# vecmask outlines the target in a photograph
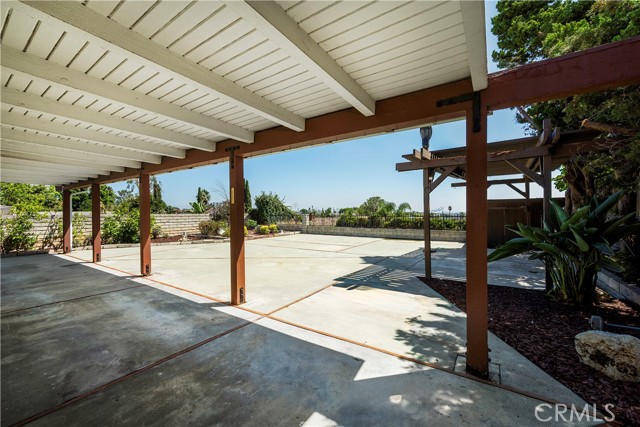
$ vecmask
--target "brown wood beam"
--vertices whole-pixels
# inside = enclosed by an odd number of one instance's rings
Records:
[[[552,160],[551,156],[547,155],[542,157],[542,184],[540,184],[543,188],[543,221],[547,220],[550,214],[551,207],[552,189],[551,184]],[[545,277],[546,291],[549,292],[552,288],[552,282],[549,270],[545,265]]]
[[[442,107],[435,106],[438,100],[471,92],[472,86],[470,78],[459,81],[383,100],[376,102],[376,115],[366,117],[353,108],[312,118],[306,120],[305,132],[296,132],[284,127],[276,127],[255,133],[255,143],[241,144],[236,153],[244,158],[300,148],[417,127],[427,124],[447,121],[463,118],[465,105],[459,104]],[[164,158],[161,164],[144,164],[144,171],[152,175],[228,161],[228,153],[224,150],[238,144],[235,140],[218,141],[216,152],[206,152],[198,150],[189,150],[184,159]],[[124,172],[111,174],[107,177],[95,179],[100,183],[107,183],[136,178],[139,172],[129,169]],[[81,188],[90,185],[89,180],[69,186],[69,188]]]
[[[522,173],[540,186],[544,186],[544,178],[529,168],[523,161],[517,159],[509,160],[506,162],[516,170]],[[551,156],[545,156],[550,157]]]
[[[424,160],[420,161],[416,160],[409,162],[396,163],[396,170],[401,172],[405,171],[416,170],[427,168],[440,168],[444,167],[465,165],[467,161],[465,156],[455,156],[457,157],[437,158],[430,160]],[[493,162],[526,159],[543,156],[549,153],[549,147],[531,147],[520,150],[494,153],[486,153],[487,162]]]
[[[92,212],[92,261],[96,263],[101,261],[101,213],[100,184],[92,183],[91,188],[92,202],[91,206]]]
[[[66,186],[63,190],[63,253],[70,253],[72,248],[72,235],[71,226],[72,222],[71,219],[72,211],[71,192]]]
[[[529,182],[529,180],[525,178],[507,178],[509,179],[504,179],[492,180],[488,181],[487,186],[490,187],[493,185],[516,184]],[[451,187],[455,188],[460,187],[466,187],[466,182],[461,182],[459,183],[451,183]]]
[[[150,178],[149,173],[141,172],[139,176],[139,191],[140,217],[139,221],[140,229],[140,257],[141,275],[147,276],[151,275],[151,218],[150,195]]]
[[[458,166],[450,166],[444,169],[444,171],[440,172],[439,177],[434,181],[432,183],[430,187],[430,191],[434,191],[457,167]]]
[[[521,190],[514,185],[510,183],[505,184],[514,191],[521,195],[524,198],[528,197],[527,196],[526,192],[522,190]]]
[[[488,331],[487,238],[488,209],[487,194],[487,108],[481,105],[480,116],[480,129],[474,133],[472,122],[472,110],[467,110],[467,142],[466,146],[467,170],[467,188],[466,195],[467,217],[466,244],[466,275],[467,279],[466,292],[467,316],[467,371],[475,375],[483,377],[488,377]]]
[[[231,282],[231,305],[239,305],[246,302],[245,272],[244,231],[244,187],[243,158],[235,153],[236,150],[230,150],[230,166],[229,170],[230,184],[230,252]]]
[[[434,175],[434,169],[423,169],[423,218],[424,240],[425,277],[428,279],[432,279],[431,239],[430,218],[430,194],[432,190],[432,183]]]
[[[590,93],[640,83],[640,35],[628,39],[541,61],[489,75],[488,87],[482,97],[490,110],[504,109],[586,93]]]
[[[483,98],[489,110],[494,110],[513,107],[580,94],[640,83],[640,36],[633,38],[496,73],[489,75],[489,86],[483,93]],[[398,130],[418,127],[427,124],[462,118],[468,102],[437,107],[437,101],[462,96],[472,92],[471,79],[460,81],[414,92],[376,102],[376,115],[368,117],[363,116],[354,108],[307,119],[305,132],[297,132],[281,127],[256,132],[254,144],[241,144],[238,154],[244,157],[249,157]],[[236,144],[236,141],[227,140],[219,143],[217,151],[211,153],[198,150],[189,150],[184,159],[164,158],[161,164],[144,164],[145,173],[156,174],[227,161],[225,149]],[[98,179],[97,183],[106,183],[135,178],[139,173],[134,170],[128,170],[122,173],[112,173],[107,177]],[[90,180],[70,185],[70,189],[90,186]]]

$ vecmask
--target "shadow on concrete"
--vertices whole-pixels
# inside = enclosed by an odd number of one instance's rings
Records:
[[[293,425],[313,424],[320,418],[333,420],[340,425],[414,425],[441,419],[441,425],[456,425],[462,413],[474,420],[483,410],[466,410],[470,406],[489,407],[504,405],[491,387],[467,379],[454,386],[449,374],[407,363],[373,352],[376,360],[368,361],[369,351],[360,356],[333,349],[312,343],[313,337],[303,340],[254,323],[241,327],[247,320],[214,309],[219,303],[199,304],[148,286],[131,287],[132,281],[79,263],[73,275],[63,276],[68,260],[51,256],[3,265],[2,278],[12,276],[10,290],[2,303],[15,307],[17,302],[50,301],[47,305],[23,309],[2,315],[2,426],[11,425],[111,382],[164,358],[169,360],[40,418],[30,425],[64,426],[100,424],[105,425]],[[177,352],[207,340],[212,340],[172,359]],[[215,340],[210,339],[239,327],[234,331]],[[351,351],[364,351],[352,345]]]

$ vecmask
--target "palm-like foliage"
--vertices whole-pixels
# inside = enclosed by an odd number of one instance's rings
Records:
[[[517,224],[517,227],[507,227],[522,237],[513,239],[501,246],[489,255],[489,261],[494,261],[525,252],[534,251],[529,259],[539,259],[544,262],[553,282],[551,294],[562,301],[585,305],[591,304],[594,298],[598,271],[603,267],[616,271],[622,270],[614,259],[612,245],[621,239],[640,231],[640,222],[634,219],[635,213],[607,220],[608,213],[622,196],[624,192],[618,192],[599,204],[594,196],[589,204],[570,214],[552,200],[549,218],[542,228]]]

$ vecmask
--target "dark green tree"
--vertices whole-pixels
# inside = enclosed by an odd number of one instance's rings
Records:
[[[259,224],[269,224],[274,223],[279,220],[287,220],[292,218],[295,214],[284,204],[284,200],[280,198],[277,194],[271,193],[267,194],[263,192],[258,196],[256,196],[255,201],[256,208],[251,211],[252,219],[256,220]]]
[[[640,2],[628,0],[616,1],[536,1],[508,1],[500,0],[497,5],[498,13],[492,20],[492,32],[498,36],[498,50],[492,53],[493,59],[502,67],[507,68],[620,40],[640,34]],[[602,198],[618,189],[636,191],[640,176],[640,86],[630,86],[598,93],[576,96],[529,106],[525,109],[539,129],[544,118],[550,118],[554,125],[564,129],[576,129],[581,127],[585,120],[607,124],[616,128],[632,129],[634,133],[611,144],[609,150],[572,159],[564,168],[559,187],[569,189],[566,206],[572,211],[588,202],[594,194]],[[633,208],[630,197],[622,197],[618,207],[621,212],[628,212]],[[522,115],[518,114],[517,119],[532,133],[537,133],[536,128],[530,125]]]
[[[90,189],[88,191],[81,189],[74,193],[72,197],[72,209],[74,212],[81,211],[91,211],[92,207],[92,193]],[[115,191],[109,185],[101,185],[100,189],[101,209],[103,211],[109,211],[114,208],[116,197]]]
[[[625,191],[625,195],[618,200],[617,210],[621,215],[635,210],[635,196],[640,180],[640,87],[636,85],[531,105],[526,107],[526,112],[533,120],[535,126],[528,124],[526,118],[518,113],[517,118],[530,133],[536,133],[544,118],[550,118],[554,125],[564,129],[575,129],[595,123],[612,130],[603,133],[600,139],[608,147],[604,151],[574,157],[567,162],[556,182],[556,187],[567,190],[565,208],[570,212],[574,212],[581,206],[587,205],[593,197],[603,198],[619,190]],[[498,36],[498,51],[492,53],[493,59],[502,67],[507,68],[629,38],[640,34],[640,2],[632,0],[610,1],[546,1],[532,2],[500,0],[497,5],[498,13],[492,20],[492,32]],[[638,268],[637,245],[631,238],[623,246],[629,250],[621,256],[627,259],[627,273]],[[626,276],[630,280],[637,280],[640,271]],[[622,134],[615,129],[624,129]]]
[[[8,206],[25,205],[31,205],[35,210],[44,211],[57,211],[61,210],[62,204],[62,197],[60,193],[56,191],[54,186],[24,184],[20,183],[6,183],[2,182],[0,185],[0,205]]]
[[[244,185],[244,208],[246,213],[249,213],[252,209],[253,204],[252,203],[252,199],[248,180],[246,179],[245,178]]]
[[[162,194],[162,185],[159,179],[155,176],[150,176],[150,198],[151,212],[160,214],[169,212],[169,207],[163,199]]]

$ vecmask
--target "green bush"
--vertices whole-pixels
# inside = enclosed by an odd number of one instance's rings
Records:
[[[220,224],[216,221],[212,220],[207,220],[199,223],[199,229],[201,234],[210,237],[218,235],[218,231],[222,228]]]
[[[258,226],[257,229],[258,234],[265,235],[270,233],[270,231],[269,226],[265,225],[260,225],[262,226]]]
[[[81,246],[85,246],[89,243],[90,237],[86,234],[85,219],[84,215],[78,212],[74,212],[72,218],[72,230],[73,246],[76,247]],[[62,233],[62,230],[59,231]]]
[[[24,251],[31,250],[37,241],[37,237],[31,234],[34,220],[42,219],[43,215],[38,212],[36,206],[32,205],[19,205],[12,207],[10,212],[11,216],[4,216],[0,217],[0,244],[2,253],[7,253],[13,251]]]
[[[287,220],[291,219],[296,215],[284,203],[284,201],[276,194],[271,193],[267,194],[263,192],[263,193],[255,197],[255,204],[256,208],[251,211],[251,219],[263,224],[270,224],[280,220]]]
[[[517,224],[517,227],[506,227],[522,237],[510,240],[489,255],[489,261],[494,261],[524,252],[532,251],[531,259],[539,259],[543,261],[552,279],[552,286],[547,292],[561,301],[587,306],[591,304],[595,295],[598,271],[603,267],[616,271],[622,270],[614,259],[614,252],[611,245],[624,238],[640,231],[640,222],[635,219],[635,213],[607,220],[608,212],[622,198],[623,192],[617,192],[598,205],[595,196],[589,205],[581,208],[570,214],[552,200],[549,217],[542,228]]]
[[[248,229],[252,230],[256,228],[258,224],[257,221],[248,218],[246,219],[245,220],[245,225]]]
[[[101,232],[103,243],[107,244],[118,243],[140,243],[140,237],[139,226],[140,214],[139,209],[135,208],[130,210],[126,205],[121,205],[114,211],[112,215],[106,217],[103,223]],[[151,215],[150,233],[156,225],[156,221],[155,216]]]
[[[231,236],[231,232],[230,227],[226,226],[223,226],[223,236],[225,237],[229,237]],[[246,226],[244,226],[244,236],[246,236],[248,235],[248,231]]]
[[[278,233],[279,231],[279,230],[276,224],[270,224],[268,228],[270,233]]]

